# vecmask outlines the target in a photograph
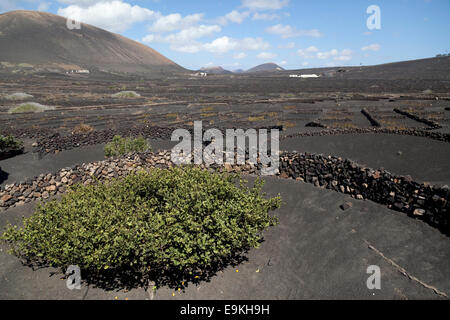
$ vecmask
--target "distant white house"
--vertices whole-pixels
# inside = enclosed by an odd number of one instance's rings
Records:
[[[196,73],[191,75],[191,76],[200,77],[207,77],[207,73],[205,72],[198,72]]]
[[[316,74],[304,74],[299,77],[304,78],[317,78],[320,76]]]
[[[90,71],[85,69],[81,69],[79,70],[71,70],[66,72],[66,74],[74,74],[72,73],[79,74],[89,74],[90,72]]]
[[[298,75],[296,74],[292,74],[288,76],[291,78],[318,78],[319,76],[320,75],[314,74],[304,74]]]

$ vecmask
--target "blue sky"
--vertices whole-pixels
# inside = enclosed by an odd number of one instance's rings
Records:
[[[200,0],[183,1],[177,0],[32,0],[0,0],[0,12],[18,9],[41,10],[73,18],[123,35],[148,45],[179,64],[190,69],[219,65],[231,70],[246,69],[265,62],[275,62],[289,69],[328,66],[351,65],[367,65],[429,57],[449,52],[450,32],[450,0],[444,0],[314,0],[230,0],[226,1]],[[370,15],[366,11],[370,5],[379,6],[381,15],[381,29],[369,30],[366,22]]]

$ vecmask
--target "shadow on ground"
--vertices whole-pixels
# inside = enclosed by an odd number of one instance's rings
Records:
[[[162,271],[154,270],[144,273],[131,269],[112,269],[104,270],[100,273],[90,272],[84,272],[83,277],[85,284],[97,288],[108,291],[130,290],[140,288],[144,288],[145,290],[164,287],[175,290],[179,288],[184,290],[191,285],[199,285],[206,282],[210,282],[212,278],[229,267],[233,268],[248,260],[246,254],[248,250],[241,252],[215,263],[208,268],[197,271],[181,271],[177,269],[167,270]]]
[[[113,268],[106,270],[101,270],[101,272],[81,270],[83,285],[109,291],[131,290],[139,288],[144,288],[145,290],[164,287],[169,288],[174,290],[179,288],[184,290],[191,285],[198,285],[205,282],[210,282],[212,278],[229,267],[234,268],[243,263],[248,261],[247,255],[249,248],[225,258],[213,264],[208,268],[195,271],[180,271],[179,269],[159,270],[151,270],[148,272],[141,272],[135,269],[129,268]],[[37,261],[27,261],[18,257],[22,266],[30,268],[33,271],[50,268],[51,266],[45,263]],[[60,275],[65,279],[75,273],[65,274],[64,270],[58,268],[51,272],[51,276]]]
[[[0,184],[1,184],[8,179],[9,174],[8,173],[3,171],[0,166]]]

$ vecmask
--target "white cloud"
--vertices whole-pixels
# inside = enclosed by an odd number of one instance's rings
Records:
[[[144,42],[156,42],[169,43],[172,50],[188,53],[195,53],[203,51],[220,54],[226,53],[232,51],[241,51],[235,55],[235,59],[242,59],[246,57],[245,51],[252,50],[266,50],[271,46],[261,38],[251,38],[237,39],[226,36],[219,37],[209,42],[203,43],[196,40],[221,31],[220,25],[197,25],[197,22],[203,18],[203,14],[199,14],[183,17],[178,14],[171,14],[171,15],[159,17],[149,29],[154,32],[146,36],[141,40]],[[231,22],[240,23],[251,14],[249,13],[233,11],[221,18]],[[164,35],[163,33],[180,28],[179,32]]]
[[[288,5],[289,4],[289,0],[242,0],[242,6],[253,10],[278,10]]]
[[[288,65],[287,64],[288,62],[284,60],[278,63],[278,64],[282,66]]]
[[[267,52],[262,52],[257,55],[257,56],[258,59],[269,60],[274,58],[278,55],[273,53]]]
[[[151,10],[135,5],[133,6],[118,0],[114,1],[96,3],[87,7],[81,7],[77,5],[71,5],[65,8],[58,9],[57,14],[66,17],[82,22],[94,25],[101,28],[114,32],[122,32],[128,29],[135,23],[153,19],[159,15]]]
[[[172,43],[185,43],[195,39],[197,39],[208,36],[221,31],[220,26],[216,25],[199,25],[197,26],[193,26],[180,31],[179,33],[170,34],[164,38],[165,42]]]
[[[297,52],[300,57],[307,59],[312,59],[314,58],[326,60],[324,59],[331,59],[331,58],[335,61],[348,61],[352,59],[352,57],[353,51],[349,49],[344,49],[341,51],[336,50],[338,49],[333,49],[329,51],[321,52],[320,52],[318,48],[314,46],[311,46],[305,49],[299,49]]]
[[[253,14],[252,19],[253,20],[261,20],[270,21],[275,20],[280,18],[281,17],[277,14],[273,14],[261,13],[257,12]]]
[[[247,54],[245,52],[241,52],[236,54],[232,57],[235,59],[243,59],[247,57]]]
[[[352,56],[342,55],[340,56],[336,56],[338,57],[333,58],[333,60],[338,61],[348,61],[352,59]]]
[[[300,57],[310,59],[310,58],[314,58],[314,54],[318,52],[320,50],[314,46],[311,46],[305,49],[299,49],[297,52]]]
[[[266,41],[261,38],[254,38],[248,37],[239,41],[239,45],[242,49],[243,50],[266,50],[270,48],[270,45]]]
[[[163,36],[160,34],[150,34],[144,37],[141,41],[148,43],[152,42],[156,42],[169,43],[171,48],[176,51],[190,53],[195,53],[203,50],[203,44],[194,40],[199,39],[208,36],[221,31],[221,27],[217,25],[198,25],[187,28],[176,33],[174,33]]]
[[[334,61],[347,61],[352,60],[352,50],[348,49],[345,49],[340,52],[336,49],[333,49],[327,52],[318,52],[317,54],[317,58],[320,59],[328,59],[333,58]]]
[[[204,47],[207,51],[215,53],[226,53],[226,52],[234,50],[238,48],[238,42],[230,37],[224,36],[225,37],[218,38],[213,41],[209,43],[204,44]]]
[[[149,43],[154,42],[157,38],[154,34],[150,34],[146,36],[141,40],[144,42]]]
[[[0,2],[0,8],[3,9],[8,10],[15,7],[15,5],[14,1],[10,0],[5,0]]]
[[[347,55],[345,56],[349,55],[352,55],[353,51],[349,49],[345,49],[341,51],[341,55]]]
[[[315,37],[321,37],[322,35],[319,30],[315,29],[307,30],[300,30],[295,27],[288,25],[277,24],[266,29],[267,33],[281,36],[284,39],[294,37],[306,36]]]
[[[332,57],[338,56],[339,52],[338,50],[334,49],[331,50],[326,52],[317,52],[317,58],[320,59],[328,59]]]
[[[39,4],[37,10],[40,11],[44,12],[48,10],[49,8],[50,3],[46,2],[42,2],[40,3]]]
[[[171,49],[179,52],[190,53],[196,53],[202,50],[202,45],[198,43],[191,43],[193,44],[179,45],[173,45],[172,44]]]
[[[199,13],[185,16],[183,17],[181,14],[176,13],[163,16],[159,16],[153,24],[149,28],[153,33],[146,36],[141,40],[144,42],[158,42],[170,44],[170,48],[175,51],[187,53],[196,53],[202,51],[218,52],[219,53],[229,51],[234,44],[232,42],[227,45],[225,40],[221,38],[217,39],[211,43],[204,44],[196,40],[209,36],[221,31],[221,27],[218,24],[212,25],[197,24],[203,19],[203,14]],[[233,14],[231,19],[237,19]],[[176,30],[179,32],[168,33]]]
[[[309,64],[309,62],[304,62],[303,61],[302,66],[308,66]]]
[[[377,44],[370,44],[372,45],[365,46],[360,49],[363,51],[377,51],[381,49],[381,45]]]
[[[188,28],[196,24],[202,20],[203,14],[198,13],[190,15],[183,17],[178,13],[173,13],[175,14],[170,14],[166,16],[162,16],[158,17],[156,21],[152,25],[149,29],[152,32],[168,32],[176,30],[180,30]]]
[[[250,13],[249,11],[242,12],[236,11],[238,10],[233,10],[224,16],[217,19],[218,23],[224,25],[225,25],[229,22],[240,24],[248,17],[249,17]]]
[[[226,36],[224,36],[207,43],[201,43],[193,40],[188,42],[171,42],[171,49],[182,52],[193,53],[204,51],[219,54],[223,54],[232,51],[241,51],[235,55],[235,59],[240,59],[246,56],[244,51],[255,50],[265,50],[271,46],[261,38],[252,38],[236,39]],[[162,37],[158,35],[156,36],[150,35],[143,39],[144,40],[167,42],[167,38]]]
[[[293,42],[288,42],[290,43],[278,45],[278,48],[287,49],[291,49],[295,47],[295,43]]]
[[[58,0],[59,3],[67,4],[72,5],[84,6],[88,6],[101,2],[105,2],[105,0]]]
[[[248,12],[241,12],[234,10],[233,11],[227,14],[226,17],[229,21],[240,24],[241,23],[251,14]]]

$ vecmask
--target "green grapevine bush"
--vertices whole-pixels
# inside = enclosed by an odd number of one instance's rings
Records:
[[[9,225],[1,237],[10,247],[12,253],[30,263],[43,264],[65,269],[70,265],[77,265],[83,270],[98,274],[107,271],[131,270],[143,277],[151,271],[159,275],[168,273],[197,274],[224,261],[229,257],[252,247],[258,247],[262,239],[262,231],[277,224],[277,218],[269,215],[269,211],[279,207],[281,202],[280,196],[267,199],[261,189],[264,181],[258,179],[252,187],[246,186],[246,182],[236,175],[211,172],[191,167],[178,167],[170,169],[154,169],[131,174],[127,177],[87,186],[78,185],[59,199],[39,205],[33,216],[24,219],[23,228]]]
[[[12,155],[22,153],[24,149],[22,141],[18,140],[11,136],[4,136],[0,135],[0,159],[1,159],[10,155]]]
[[[130,138],[124,138],[119,135],[114,136],[112,141],[107,144],[104,149],[105,155],[107,157],[124,155],[130,152],[143,152],[151,149],[145,138],[139,137],[134,139]]]

